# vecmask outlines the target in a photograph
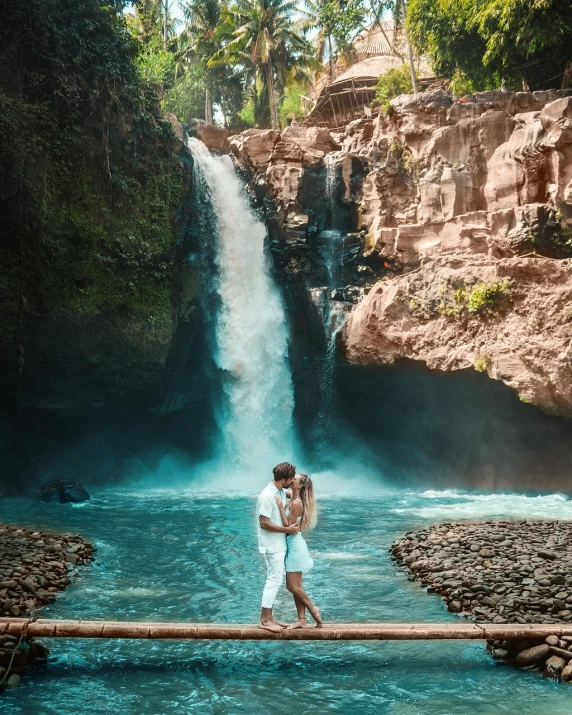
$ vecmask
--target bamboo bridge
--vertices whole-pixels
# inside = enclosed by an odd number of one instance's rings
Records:
[[[235,640],[323,641],[358,640],[362,641],[373,640],[503,640],[527,638],[545,638],[550,635],[562,637],[572,637],[572,624],[520,624],[434,623],[377,623],[325,624],[323,628],[308,626],[302,629],[286,630],[276,633],[261,629],[257,624],[211,624],[154,622],[30,619],[2,617],[0,621],[0,634],[19,636],[77,638],[146,639]]]

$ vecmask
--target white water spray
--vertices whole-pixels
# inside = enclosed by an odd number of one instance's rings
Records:
[[[216,363],[223,372],[226,403],[219,413],[219,423],[224,436],[224,463],[242,473],[264,473],[270,476],[272,467],[279,461],[291,461],[294,444],[292,420],[293,388],[288,359],[288,331],[281,297],[271,277],[269,260],[265,250],[266,229],[253,213],[244,188],[229,157],[213,156],[201,141],[190,138],[188,144],[198,168],[195,180],[205,182],[209,191],[217,226],[217,255],[218,278],[217,291],[221,300],[216,329]]]

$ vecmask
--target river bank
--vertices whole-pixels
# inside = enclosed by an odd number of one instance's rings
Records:
[[[408,571],[410,579],[418,581],[430,592],[441,596],[450,612],[485,623],[568,623],[572,621],[572,524],[567,521],[508,521],[445,522],[411,532],[391,545],[390,552],[395,560]],[[559,638],[555,633],[544,640],[493,641],[488,644],[494,658],[522,667],[541,670],[547,677],[572,682],[572,638]]]
[[[86,563],[92,558],[94,547],[81,536],[0,524],[0,616],[32,617],[41,609],[55,601],[56,594],[68,586],[77,567]],[[45,661],[49,651],[40,641],[29,638],[20,639],[9,635],[0,635],[0,692],[7,688],[19,687],[24,670],[33,662]]]

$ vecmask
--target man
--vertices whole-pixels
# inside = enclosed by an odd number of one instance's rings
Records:
[[[283,579],[286,548],[286,534],[297,534],[300,527],[298,523],[287,527],[283,526],[278,506],[275,497],[279,495],[285,505],[286,497],[284,490],[291,484],[296,472],[295,466],[285,462],[277,465],[273,470],[273,479],[259,496],[257,503],[258,537],[259,551],[265,555],[267,571],[267,576],[262,598],[260,628],[279,633],[286,625],[273,618],[273,607],[276,596]]]

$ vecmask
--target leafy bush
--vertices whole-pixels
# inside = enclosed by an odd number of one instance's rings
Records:
[[[238,113],[239,118],[246,124],[250,127],[254,127],[256,123],[255,110],[255,103],[253,98],[249,98],[242,108]]]
[[[485,282],[481,282],[474,286],[468,295],[466,300],[467,310],[470,314],[480,313],[491,314],[495,311],[501,298],[507,294],[509,289],[509,281],[505,280],[489,284]]]
[[[187,68],[185,74],[176,81],[173,87],[166,92],[163,101],[164,108],[175,115],[181,122],[187,122],[192,118],[205,119],[205,100],[206,72],[203,64],[198,62]]]
[[[506,280],[490,283],[482,281],[470,288],[455,280],[447,279],[439,285],[420,276],[411,280],[404,300],[408,301],[410,311],[419,317],[430,319],[437,314],[453,318],[462,319],[474,316],[492,315],[500,306],[501,299],[510,293],[510,280]]]
[[[138,68],[142,79],[146,83],[152,85],[160,85],[166,89],[173,86],[175,79],[175,66],[176,62],[174,54],[161,49],[156,50],[149,46],[139,52],[136,62]]]
[[[489,370],[492,365],[492,360],[490,356],[486,355],[480,355],[480,354],[475,357],[474,362],[474,367],[476,371],[485,373],[489,371]]]
[[[398,68],[390,69],[379,77],[377,83],[376,94],[374,100],[374,104],[380,106],[386,112],[390,109],[390,101],[394,98],[403,94],[409,94],[413,92],[410,71],[408,66],[405,64]]]
[[[284,98],[279,109],[279,116],[283,126],[287,124],[287,121],[294,117],[298,120],[305,116],[301,101],[302,96],[306,94],[308,90],[307,84],[295,82],[286,87]]]
[[[427,54],[436,74],[455,80],[455,91],[492,89],[503,85],[516,90],[522,89],[523,80],[534,90],[560,86],[566,66],[570,59],[570,37],[572,33],[572,17],[569,0],[543,0],[537,3],[526,0],[464,0],[460,2],[437,0],[410,0],[408,4],[407,27],[412,43],[420,54]]]

